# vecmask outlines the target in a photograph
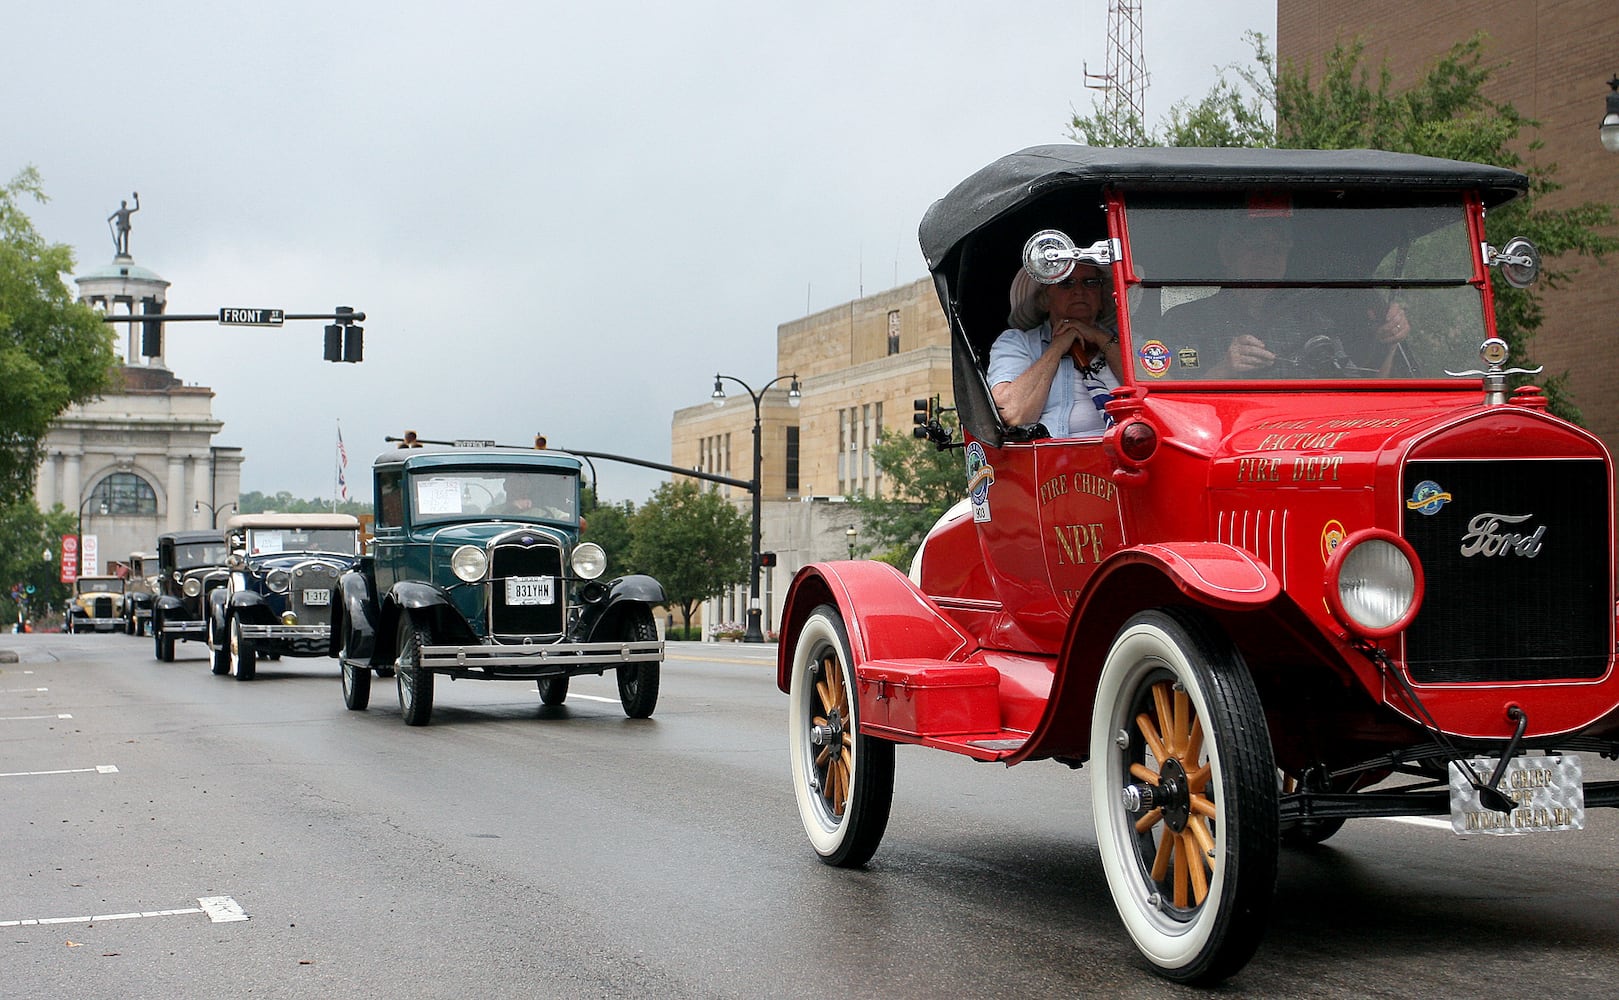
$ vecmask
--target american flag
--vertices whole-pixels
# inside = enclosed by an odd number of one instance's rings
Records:
[[[341,433],[341,429],[339,424],[337,431],[336,451],[337,455],[337,480],[339,500],[345,502],[349,499],[346,484],[346,476],[347,456]]]

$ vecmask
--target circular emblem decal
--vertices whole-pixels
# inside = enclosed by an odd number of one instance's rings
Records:
[[[1324,563],[1328,560],[1335,549],[1343,542],[1347,535],[1345,528],[1338,520],[1334,519],[1327,522],[1323,529],[1321,540],[1321,552]]]
[[[1447,503],[1453,499],[1452,495],[1445,491],[1435,481],[1425,480],[1416,485],[1410,497],[1406,502],[1408,509],[1430,516],[1436,513]]]
[[[1149,340],[1140,347],[1139,357],[1145,370],[1153,377],[1162,377],[1168,370],[1171,359],[1171,355],[1167,347],[1159,340]]]

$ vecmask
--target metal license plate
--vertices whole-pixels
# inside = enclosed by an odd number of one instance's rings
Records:
[[[510,577],[506,579],[506,602],[508,606],[545,605],[554,603],[554,579],[548,576],[543,577]]]
[[[319,589],[304,589],[303,594],[304,603],[308,606],[325,606],[330,604],[330,591],[328,587]]]
[[[1449,764],[1452,831],[1458,834],[1514,835],[1583,829],[1584,811],[1582,767],[1578,754],[1517,757],[1509,762],[1499,784],[1499,789],[1518,805],[1511,813],[1501,813],[1484,807],[1464,768],[1457,761]],[[1481,780],[1487,781],[1497,765],[1497,759],[1475,758],[1469,762]]]

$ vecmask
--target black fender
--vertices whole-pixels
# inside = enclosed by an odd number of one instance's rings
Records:
[[[260,624],[270,624],[275,622],[275,615],[262,595],[253,591],[239,590],[229,594],[227,614],[231,617],[239,618],[245,622]]]
[[[328,655],[339,658],[346,648],[355,660],[371,663],[375,645],[377,621],[380,615],[373,576],[359,568],[343,573],[339,581],[339,598],[333,605]]]
[[[648,610],[667,601],[666,592],[659,581],[648,575],[629,575],[606,582],[607,592],[603,600],[585,604],[577,631],[584,641],[598,641],[598,630],[602,641],[618,638],[616,621],[621,614],[632,607],[644,607]]]
[[[154,613],[159,612],[171,612],[179,610],[183,608],[183,604],[180,598],[167,595],[158,598],[154,604]]]
[[[405,617],[429,628],[437,641],[449,644],[476,645],[480,640],[444,590],[431,584],[414,581],[400,581],[382,598],[371,663],[378,666],[390,665],[397,660],[399,623]]]

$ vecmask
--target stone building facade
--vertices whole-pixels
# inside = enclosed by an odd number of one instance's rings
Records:
[[[1610,90],[1606,82],[1619,70],[1619,13],[1612,0],[1452,0],[1441,7],[1391,0],[1368,0],[1349,6],[1318,0],[1278,0],[1276,49],[1280,60],[1311,69],[1311,78],[1319,81],[1323,57],[1338,41],[1364,40],[1366,64],[1375,70],[1386,61],[1395,87],[1410,87],[1454,44],[1482,31],[1487,64],[1507,64],[1493,74],[1486,93],[1493,100],[1509,103],[1540,127],[1523,131],[1525,162],[1556,166],[1553,178],[1563,188],[1539,199],[1546,208],[1565,208],[1589,201],[1619,205],[1619,156],[1601,147],[1597,132]],[[1552,375],[1567,372],[1567,388],[1588,429],[1600,436],[1611,450],[1619,450],[1619,367],[1610,363],[1619,312],[1619,260],[1548,259],[1548,265],[1578,271],[1563,288],[1538,285],[1545,320],[1529,347],[1533,361]],[[1539,149],[1527,148],[1533,138],[1543,143]]]
[[[241,449],[213,444],[224,424],[212,416],[212,389],[185,384],[164,365],[162,333],[156,336],[156,354],[138,363],[142,323],[117,323],[125,362],[117,371],[114,388],[99,399],[70,408],[55,421],[44,442],[45,457],[36,475],[35,496],[42,511],[58,506],[77,513],[83,541],[80,573],[89,573],[92,538],[97,571],[105,573],[137,552],[155,552],[157,535],[167,531],[209,529],[235,509],[240,495]],[[111,264],[77,278],[81,300],[111,314],[162,314],[169,283],[120,252]]]
[[[819,560],[846,558],[851,544],[859,547],[858,525],[847,499],[857,494],[886,495],[883,481],[870,456],[882,430],[910,433],[914,400],[938,395],[950,406],[951,383],[948,328],[930,277],[827,309],[778,326],[776,374],[798,377],[803,397],[796,409],[787,402],[788,378],[778,383],[761,398],[761,551],[776,553],[777,565],[761,572],[762,628],[774,632],[788,581],[800,566]],[[720,408],[707,402],[677,410],[672,421],[671,464],[744,480],[751,478],[753,401],[733,384],[726,383],[727,400]],[[703,606],[703,621],[710,624],[746,622],[746,585]],[[721,485],[715,487],[751,516],[751,497],[746,489]]]

